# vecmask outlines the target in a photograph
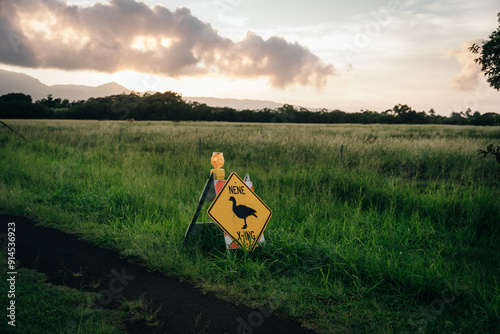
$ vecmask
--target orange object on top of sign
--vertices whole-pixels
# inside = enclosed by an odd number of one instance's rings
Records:
[[[211,174],[214,174],[215,180],[223,180],[225,175],[225,171],[221,168],[224,164],[224,160],[223,153],[219,152],[213,152],[213,154],[211,158],[211,164],[215,168],[211,170]]]
[[[216,169],[221,169],[224,164],[224,158],[222,153],[218,152],[214,152],[211,158],[211,162],[212,166]]]

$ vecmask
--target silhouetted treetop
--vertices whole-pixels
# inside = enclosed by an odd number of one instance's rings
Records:
[[[472,52],[481,55],[474,60],[481,65],[481,69],[487,77],[487,81],[491,86],[497,90],[500,90],[500,26],[499,26],[496,31],[492,32],[489,37],[489,39],[484,42],[482,46],[476,45],[478,44],[474,44],[468,49]],[[498,21],[500,25],[500,14],[500,13],[498,13]]]

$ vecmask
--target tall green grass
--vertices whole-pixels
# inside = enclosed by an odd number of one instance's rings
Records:
[[[500,166],[495,160],[477,156],[477,150],[500,141],[500,130],[494,127],[258,124],[207,123],[59,121],[11,121],[11,125],[26,137],[26,141],[0,128],[0,204],[9,213],[27,215],[64,230],[80,233],[99,244],[119,250],[124,256],[139,257],[150,267],[191,281],[232,301],[262,305],[284,316],[298,320],[321,332],[374,333],[401,332],[492,332],[499,329],[499,306]],[[226,173],[250,174],[257,193],[274,212],[265,234],[267,244],[250,254],[226,255],[221,237],[205,238],[186,247],[182,244],[184,232],[194,213],[199,196],[210,169],[210,156],[213,151],[224,152]],[[210,220],[204,211],[199,221]]]

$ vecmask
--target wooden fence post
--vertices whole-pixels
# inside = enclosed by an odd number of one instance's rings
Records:
[[[343,163],[343,155],[344,145],[341,145],[340,154],[340,161],[342,165]]]
[[[199,158],[201,159],[202,144],[202,140],[200,136],[199,141]]]

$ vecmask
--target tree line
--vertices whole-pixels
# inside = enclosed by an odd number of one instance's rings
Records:
[[[130,93],[70,102],[66,99],[54,98],[50,95],[34,102],[30,96],[22,93],[10,93],[0,97],[0,119],[64,119],[123,120],[131,118],[138,120],[201,121],[301,123],[323,123],[332,124],[347,123],[370,124],[448,124],[471,125],[500,125],[500,115],[496,113],[481,113],[477,111],[473,112],[469,109],[459,112],[454,112],[449,116],[437,115],[433,110],[417,112],[407,105],[399,104],[390,109],[381,112],[366,110],[350,113],[339,110],[332,110],[322,109],[313,111],[288,104],[273,109],[267,108],[256,110],[238,110],[227,107],[213,107],[196,102],[185,102],[180,94],[170,91],[162,93],[146,93],[142,95],[134,91]]]

